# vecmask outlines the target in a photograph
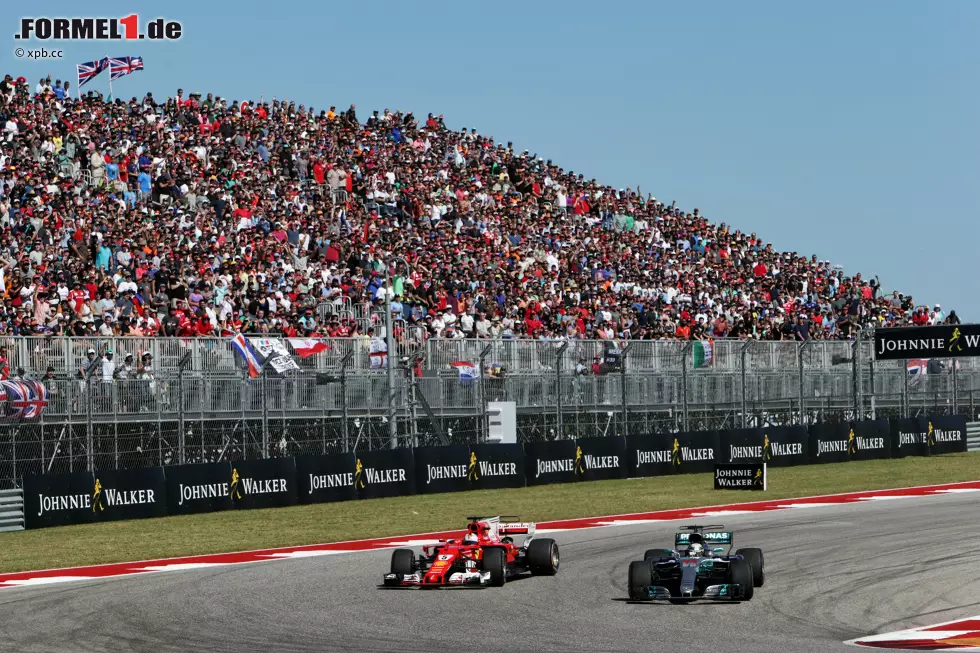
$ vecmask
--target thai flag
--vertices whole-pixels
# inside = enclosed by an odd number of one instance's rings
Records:
[[[316,339],[288,338],[289,343],[301,358],[307,358],[323,352],[330,348],[326,343]]]
[[[464,361],[457,361],[450,364],[458,371],[459,375],[460,381],[466,384],[470,383],[476,379],[479,378],[480,374],[478,366],[472,363]]]
[[[248,369],[248,373],[251,378],[256,378],[260,375],[261,363],[258,356],[247,339],[241,333],[237,333],[229,340],[237,352],[245,361]]]
[[[910,388],[915,386],[927,375],[928,365],[928,361],[925,359],[911,359],[907,361],[907,372]]]

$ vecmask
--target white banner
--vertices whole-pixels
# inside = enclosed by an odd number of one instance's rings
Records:
[[[276,372],[283,373],[290,370],[298,370],[299,366],[292,357],[284,341],[280,339],[261,338],[253,337],[248,339],[257,352],[264,358],[268,359],[268,364],[271,365]]]

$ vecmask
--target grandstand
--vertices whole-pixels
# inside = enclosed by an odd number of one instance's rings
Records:
[[[358,337],[378,326],[385,277],[391,264],[397,322],[438,338],[638,339],[756,338],[762,340],[849,339],[859,326],[886,326],[956,319],[938,307],[919,306],[901,293],[883,294],[877,279],[845,273],[817,256],[777,252],[758,235],[711,222],[696,208],[685,211],[634,191],[603,185],[541,158],[517,152],[472,129],[450,129],[440,116],[417,117],[385,109],[360,122],[353,105],[346,112],[318,111],[285,100],[257,103],[196,94],[108,103],[91,93],[78,102],[42,82],[36,86],[8,77],[4,83],[3,210],[8,239],[2,333],[16,335],[129,336],[214,336],[239,332],[314,337]]]
[[[480,436],[488,400],[516,400],[525,437],[548,438],[566,433],[642,431],[852,416],[887,405],[907,415],[914,403],[904,368],[865,371],[856,336],[868,328],[958,322],[956,314],[883,289],[877,278],[845,272],[817,255],[777,252],[759,236],[629,189],[611,187],[467,128],[451,129],[440,116],[376,110],[363,121],[354,108],[322,111],[291,101],[239,101],[198,93],[107,102],[96,92],[74,100],[59,86],[7,76],[0,86],[0,213],[3,217],[3,308],[0,312],[0,375],[48,376],[56,394],[46,415],[77,430],[78,451],[96,449],[125,467],[127,451],[170,459],[178,431],[206,460],[218,455],[270,455],[270,425],[281,419],[283,450],[331,448],[381,418],[393,442],[417,443],[434,421],[456,420],[456,440]],[[322,340],[328,347],[301,361],[297,377],[270,378],[264,390],[243,386],[242,365],[227,342],[234,334]],[[973,403],[973,390],[939,369],[921,402]],[[67,454],[42,429],[33,439],[32,465]],[[111,349],[121,376],[110,390],[93,391]],[[482,373],[477,389],[461,387],[453,364],[476,364]],[[317,387],[315,374],[343,370],[347,389]],[[389,332],[399,377],[382,380]],[[292,419],[306,421],[302,438],[285,426]],[[111,434],[112,447],[92,443]],[[609,351],[624,358],[610,366]]]

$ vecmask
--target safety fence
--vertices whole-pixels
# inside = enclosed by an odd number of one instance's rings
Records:
[[[534,341],[425,341],[422,367],[400,359],[391,386],[384,370],[353,363],[369,346],[366,340],[334,339],[326,351],[298,361],[300,370],[280,374],[266,366],[259,378],[249,378],[227,341],[216,339],[138,339],[17,338],[4,341],[12,370],[22,367],[29,378],[41,378],[48,391],[48,405],[38,419],[0,421],[0,488],[15,486],[28,470],[64,470],[120,468],[317,453],[486,441],[488,403],[515,402],[518,438],[523,442],[683,431],[823,423],[961,413],[975,419],[980,409],[980,371],[962,358],[956,366],[947,361],[919,361],[915,365],[875,363],[868,343],[713,342],[710,359],[701,350],[696,368],[693,343],[584,341],[557,344]],[[84,381],[77,371],[89,365],[88,349],[102,351],[109,346],[120,364],[128,354],[152,353],[152,367],[138,378],[103,378],[97,368]],[[479,378],[462,377],[452,362],[468,356]]]
[[[436,373],[452,369],[454,363],[483,361],[486,366],[503,369],[508,375],[535,375],[574,370],[580,363],[590,367],[598,360],[614,359],[630,374],[677,372],[686,369],[703,373],[779,372],[797,369],[853,374],[854,367],[867,368],[873,359],[870,339],[846,341],[802,341],[713,340],[702,343],[688,341],[600,340],[551,341],[519,339],[449,339],[427,338],[423,329],[395,319],[395,359],[402,364],[407,356],[417,360],[425,371]],[[30,374],[42,374],[49,365],[59,372],[72,372],[85,363],[88,350],[112,349],[120,363],[128,353],[138,359],[143,352],[151,353],[155,371],[176,372],[183,361],[188,371],[233,371],[241,368],[228,338],[142,338],[2,337],[0,346],[6,346],[11,368],[22,367]],[[344,365],[351,373],[374,372],[369,337],[316,339],[325,345],[323,351],[296,361],[303,370],[329,370]],[[354,315],[375,325],[378,338],[384,337],[384,318],[368,305],[346,303],[321,304],[318,310],[325,315]],[[942,362],[943,372],[980,373],[980,358],[960,358],[954,367],[951,360]],[[882,370],[906,370],[908,361],[877,361],[873,367]]]

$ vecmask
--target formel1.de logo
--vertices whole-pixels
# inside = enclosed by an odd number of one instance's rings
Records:
[[[14,34],[14,38],[18,40],[101,40],[176,40],[181,37],[183,28],[181,22],[157,18],[150,20],[142,27],[138,14],[118,18],[21,17],[20,31]]]

